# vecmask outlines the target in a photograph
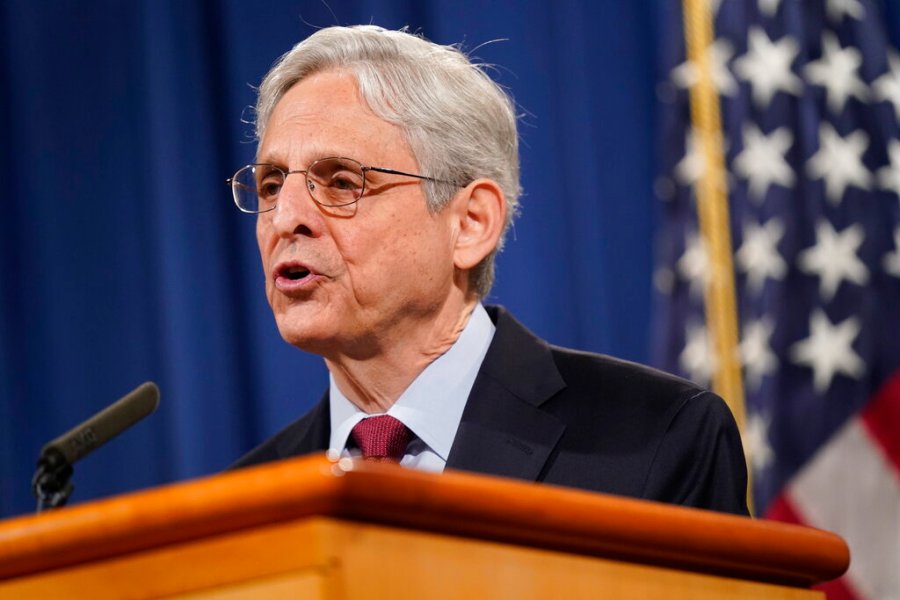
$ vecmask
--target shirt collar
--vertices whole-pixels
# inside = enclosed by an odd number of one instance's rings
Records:
[[[450,349],[427,366],[401,395],[387,413],[401,421],[439,457],[446,461],[458,428],[468,396],[494,334],[495,328],[483,306],[478,303],[462,333]],[[359,421],[368,416],[341,393],[331,374],[329,398],[332,429],[329,447],[331,451],[340,453],[346,445],[351,430]]]

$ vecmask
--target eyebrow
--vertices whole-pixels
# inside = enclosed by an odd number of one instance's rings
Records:
[[[313,157],[303,163],[302,168],[307,168],[313,161],[329,157],[337,157],[350,158],[356,160],[351,153],[346,152],[327,147],[314,148],[314,152],[306,153]],[[287,161],[278,159],[281,153],[277,151],[267,153],[263,155],[255,155],[254,164],[271,164],[289,171]]]

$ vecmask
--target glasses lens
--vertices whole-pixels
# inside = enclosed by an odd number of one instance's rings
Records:
[[[254,213],[263,212],[273,209],[284,182],[284,176],[282,172],[270,165],[248,165],[239,170],[235,175],[232,181],[232,186],[235,203],[242,212]]]
[[[326,158],[317,161],[310,165],[307,175],[307,181],[310,193],[318,204],[329,206],[344,206],[356,202],[362,195],[365,185],[364,173],[361,164],[350,159],[342,158]]]

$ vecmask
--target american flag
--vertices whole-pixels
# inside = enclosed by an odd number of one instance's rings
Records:
[[[710,0],[715,42],[707,49],[712,80],[720,99],[740,341],[738,347],[746,402],[745,443],[752,468],[754,505],[759,516],[810,525],[840,533],[851,547],[851,566],[846,576],[824,587],[830,598],[900,598],[900,55],[890,46],[880,3],[863,0]],[[704,319],[703,292],[709,276],[710,257],[698,226],[694,185],[707,171],[691,122],[689,90],[698,80],[698,66],[686,58],[681,7],[664,2],[660,97],[664,176],[656,182],[664,216],[657,242],[657,363],[701,383],[709,383],[718,364]]]

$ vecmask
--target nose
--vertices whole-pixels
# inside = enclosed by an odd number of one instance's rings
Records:
[[[273,227],[279,236],[302,235],[315,237],[321,232],[322,224],[322,215],[306,188],[307,182],[305,175],[300,172],[293,172],[286,177],[277,201],[276,206],[271,213]]]

